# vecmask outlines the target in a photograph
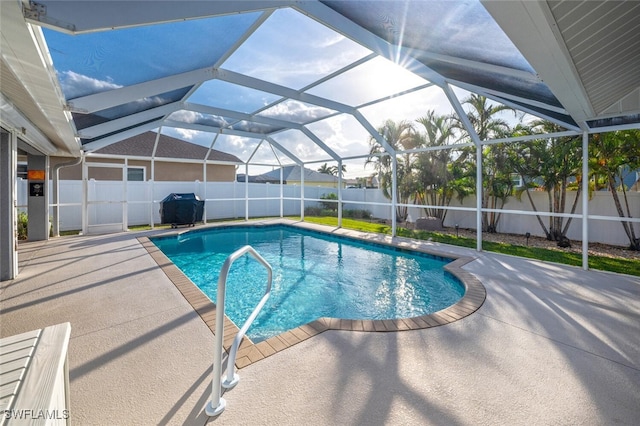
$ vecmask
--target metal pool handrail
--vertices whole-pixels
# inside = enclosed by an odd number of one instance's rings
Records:
[[[205,407],[205,413],[209,416],[218,416],[223,412],[226,406],[226,401],[221,396],[221,387],[231,388],[237,384],[239,377],[235,372],[235,359],[239,345],[247,330],[266,302],[270,295],[272,280],[272,269],[269,263],[248,244],[232,253],[225,261],[221,269],[218,281],[216,311],[216,320],[213,369],[212,394],[211,402]],[[267,287],[264,295],[234,339],[227,361],[227,380],[221,385],[224,323],[224,311],[227,275],[231,266],[236,260],[247,253],[251,255],[267,269],[268,275]]]

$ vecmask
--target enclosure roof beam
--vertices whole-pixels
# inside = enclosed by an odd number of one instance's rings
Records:
[[[96,141],[90,142],[83,145],[83,149],[86,151],[94,151],[120,141],[127,138],[133,137],[148,131],[156,129],[163,125],[162,118],[157,120],[143,124],[134,128],[128,129],[113,135],[102,138]]]
[[[442,76],[410,56],[410,50],[394,44],[390,43],[358,25],[344,16],[318,1],[304,1],[295,3],[294,8],[338,32],[348,38],[362,45],[381,56],[396,63],[402,63],[404,68],[440,86],[445,85],[445,80]]]
[[[356,108],[320,97],[306,93],[300,93],[299,91],[275,84],[244,75],[227,70],[219,69],[216,77],[222,80],[282,96],[288,98],[312,104],[331,109],[354,116],[373,138],[388,152],[393,155],[395,151],[394,150]]]
[[[173,22],[217,16],[260,11],[292,6],[292,0],[254,0],[232,1],[201,1],[191,2],[168,0],[159,5],[152,5],[145,1],[121,1],[116,8],[110,1],[73,2],[48,2],[45,8],[38,8],[37,1],[28,2],[22,0],[24,17],[29,22],[70,34],[78,34],[155,24]]]
[[[271,137],[267,136],[265,139],[272,145],[273,145],[286,155],[298,165],[303,166],[304,164],[302,160],[285,148]]]
[[[537,107],[552,112],[569,116],[568,112],[565,109],[539,102],[534,101],[509,94],[496,90],[483,88],[478,86],[464,83],[454,80],[449,80],[450,83],[461,88],[486,97],[500,103],[518,110],[552,122],[571,130],[581,132],[580,127],[551,115],[545,114],[539,110],[535,110],[530,107]],[[527,108],[527,105],[532,106]]]
[[[377,142],[391,155],[395,156],[396,152],[395,150],[373,126],[369,122],[360,112],[356,110],[353,113],[354,118],[358,121]]]
[[[154,118],[162,118],[165,116],[182,108],[182,102],[175,102],[140,112],[83,129],[78,131],[78,137],[85,139],[89,139],[94,138],[130,127],[138,123],[145,122]]]
[[[161,125],[168,127],[187,129],[211,133],[216,133],[239,136],[254,139],[265,139],[266,134],[227,128],[191,123],[186,123],[173,120],[164,120]]]
[[[223,81],[266,92],[287,98],[304,102],[334,110],[345,113],[351,113],[353,107],[321,97],[306,93],[280,85],[262,80],[225,69],[217,69],[215,77]]]
[[[445,85],[443,89],[450,103],[454,109],[457,115],[471,139],[476,146],[481,146],[481,141],[475,129],[457,97],[449,85]]]
[[[339,161],[340,157],[318,137],[311,131],[307,127],[303,126],[300,130],[318,146],[324,151],[332,157],[335,161]]]
[[[85,113],[92,113],[109,108],[134,102],[174,90],[191,86],[214,78],[216,73],[215,69],[211,67],[207,67],[192,71],[128,86],[118,88],[108,91],[85,96],[72,99],[67,102],[67,106],[72,112]]]
[[[186,102],[182,105],[184,110],[209,114],[241,120],[245,120],[268,125],[290,129],[298,129],[302,127],[300,124],[288,121],[250,114],[239,112],[238,111],[204,105],[200,104]]]

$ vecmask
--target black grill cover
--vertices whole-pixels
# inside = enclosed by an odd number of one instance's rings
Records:
[[[185,194],[172,193],[163,199],[160,203],[160,209],[161,221],[163,224],[182,225],[192,225],[196,222],[202,221],[204,206],[204,201],[199,199],[194,193],[183,193]]]

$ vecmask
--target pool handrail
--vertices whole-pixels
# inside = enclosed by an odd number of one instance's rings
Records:
[[[239,375],[235,373],[235,362],[237,354],[237,351],[245,334],[263,307],[270,296],[272,281],[272,269],[268,262],[261,257],[256,259],[267,268],[268,274],[268,278],[267,287],[263,296],[243,325],[235,337],[227,359],[227,379],[221,385],[226,389],[230,389],[234,387],[239,380]],[[260,256],[256,251],[255,256]]]
[[[266,302],[270,295],[272,280],[272,267],[252,246],[246,245],[228,256],[223,265],[219,276],[217,292],[215,337],[214,348],[212,394],[210,403],[205,407],[205,413],[211,417],[220,415],[226,407],[226,401],[221,396],[222,386],[228,389],[234,387],[240,378],[235,372],[235,360],[239,345],[247,330]],[[232,345],[227,361],[227,379],[224,384],[221,383],[222,371],[223,337],[224,329],[224,307],[227,277],[233,262],[247,253],[251,255],[267,269],[268,275],[267,288],[263,297],[237,334]]]

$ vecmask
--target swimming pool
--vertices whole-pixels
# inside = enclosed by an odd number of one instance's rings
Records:
[[[247,334],[255,343],[323,317],[351,319],[374,319],[412,318],[438,311],[455,303],[464,295],[464,285],[442,268],[452,260],[426,254],[283,225],[260,226],[227,226],[186,232],[179,235],[151,238],[155,245],[215,303],[218,274],[225,259],[234,251],[245,245],[253,246],[273,267],[273,285],[271,298]],[[236,324],[242,324],[262,296],[266,281],[266,272],[256,260],[246,256],[236,261],[230,271],[227,284],[226,313]]]

